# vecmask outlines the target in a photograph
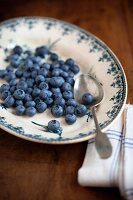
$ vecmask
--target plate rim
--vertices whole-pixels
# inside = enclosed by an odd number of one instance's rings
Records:
[[[115,121],[119,118],[123,111],[126,103],[128,91],[128,87],[127,80],[125,72],[121,63],[115,54],[110,48],[107,44],[98,37],[92,33],[76,25],[66,21],[55,18],[50,17],[36,16],[18,16],[20,17],[16,17],[5,20],[1,22],[0,23],[0,27],[6,24],[16,20],[30,19],[43,20],[50,20],[55,21],[60,23],[65,24],[74,28],[75,29],[80,31],[88,35],[89,37],[89,35],[101,44],[104,49],[113,56],[113,58],[118,65],[119,65],[124,77],[124,98],[123,103],[120,109],[120,110],[115,117],[106,127],[100,129],[104,132],[111,126],[112,126]],[[40,140],[35,138],[31,138],[27,136],[19,134],[12,130],[0,124],[0,128],[9,133],[17,137],[30,141],[38,143],[50,144],[61,145],[66,144],[70,144],[82,142],[94,138],[96,134],[94,133],[90,134],[90,135],[79,138],[75,138],[70,140],[62,141],[57,140],[55,141],[50,141]]]

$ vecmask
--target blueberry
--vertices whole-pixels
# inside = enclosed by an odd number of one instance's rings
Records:
[[[53,101],[53,99],[48,97],[44,100],[47,105],[52,105]]]
[[[7,65],[5,72],[6,70],[6,75],[7,73],[8,72],[13,72],[14,70],[12,66],[10,64],[8,67]]]
[[[28,101],[25,103],[25,107],[35,107],[36,103],[33,101]]]
[[[21,47],[17,45],[17,47],[16,45],[13,49],[13,53],[18,55],[22,55],[21,54],[23,51]]]
[[[41,57],[39,56],[30,56],[29,58],[31,59],[34,64],[40,64],[41,60]]]
[[[21,78],[23,74],[23,71],[22,70],[18,68],[15,72],[15,74],[17,78]]]
[[[29,77],[26,81],[28,87],[32,88],[34,84],[34,79],[30,78]]]
[[[40,69],[39,63],[38,65],[37,63],[33,65],[32,71],[34,71],[34,70],[38,72]]]
[[[70,99],[65,103],[69,106],[71,106],[76,107],[77,105],[77,101],[76,103],[75,99]]]
[[[44,102],[41,101],[37,103],[36,106],[37,111],[40,113],[44,112],[47,108],[47,104]]]
[[[52,92],[49,90],[44,89],[42,90],[41,91],[39,97],[43,100],[47,99],[45,98],[50,98],[52,96]]]
[[[21,116],[22,115],[23,115],[25,111],[25,107],[22,105],[18,105],[16,108],[16,114]]]
[[[64,71],[59,74],[64,78],[66,78],[70,75],[66,72]]]
[[[60,66],[59,62],[57,61],[56,61],[52,63],[50,67],[51,70],[56,69],[54,68],[59,68]]]
[[[27,91],[28,86],[26,82],[27,81],[23,81],[21,80],[17,83],[17,87],[16,85],[17,89],[21,89],[25,91]]]
[[[45,63],[41,65],[41,67],[46,69],[49,70],[50,68],[50,64],[49,63]]]
[[[63,98],[57,97],[54,102],[54,104],[59,105],[63,107],[65,106],[65,100]]]
[[[60,75],[60,69],[56,68],[52,70],[51,75],[54,76],[55,76],[55,77]]]
[[[62,116],[64,112],[63,113],[63,108],[59,105],[53,105],[51,109],[51,112],[54,117],[61,117]]]
[[[28,70],[29,69],[30,71],[33,67],[33,63],[31,59],[26,59],[24,65],[25,63],[25,69]]]
[[[32,78],[36,78],[36,77],[38,73],[38,72],[34,70],[33,72],[32,70],[31,76]]]
[[[9,83],[10,87],[13,86],[15,86],[17,84],[17,80],[15,79],[11,80]]]
[[[16,86],[11,86],[10,89],[11,94],[13,94],[15,92],[16,88]]]
[[[9,95],[10,96],[6,96],[8,97],[4,100],[4,104],[6,107],[10,107],[13,106],[15,101],[13,97]]]
[[[38,87],[40,89],[48,89],[49,87],[47,83],[45,82],[41,82]]]
[[[24,51],[24,54],[28,55],[26,56],[31,56],[32,54],[33,53],[29,50],[25,50],[27,51]]]
[[[48,70],[44,68],[40,68],[38,72],[38,75],[43,75],[41,76],[47,77],[48,73]]]
[[[33,89],[31,88],[27,88],[27,92],[26,90],[27,94],[31,94]]]
[[[11,95],[10,91],[6,90],[2,92],[1,95],[1,96],[3,100],[7,98],[7,97]]]
[[[67,106],[65,109],[65,113],[68,114],[74,114],[75,112],[75,107],[71,106]]]
[[[60,88],[56,87],[58,88],[54,87],[56,88],[51,88],[51,92],[54,93],[60,93],[61,92]]]
[[[63,96],[66,100],[74,98],[73,97],[73,93],[70,91],[64,91],[63,94]]]
[[[31,73],[27,71],[24,71],[23,73],[23,77],[28,78],[31,76]]]
[[[5,80],[8,82],[12,81],[11,80],[16,78],[16,75],[12,72],[10,73],[5,76]]]
[[[35,80],[37,84],[41,84],[40,83],[45,81],[45,80],[44,76],[40,75],[38,75]]]
[[[41,90],[38,88],[34,88],[32,92],[32,96],[34,97],[38,97],[40,94]]]
[[[85,105],[81,104],[77,106],[76,111],[76,115],[80,117],[84,116],[87,112],[87,109]]]
[[[69,68],[69,66],[65,64],[63,64],[62,66],[61,64],[61,69],[66,72],[68,72]]]
[[[21,100],[17,100],[16,99],[15,104],[16,107],[20,105],[23,105],[23,101]]]
[[[69,84],[70,83],[64,82],[61,88],[63,92],[64,91],[71,91],[72,90],[72,86]]]
[[[5,70],[0,70],[0,78],[4,78],[5,76],[6,74],[7,76],[7,71]]]
[[[70,65],[68,66],[73,66],[75,62],[74,61],[72,58],[68,58],[65,62],[65,64]]]
[[[1,92],[11,89],[9,88],[11,87],[7,84],[3,84],[2,86],[1,84],[0,91]]]
[[[30,101],[32,101],[32,96],[29,94],[25,94],[25,97],[23,101],[25,102]]]
[[[34,100],[36,104],[40,102],[42,102],[42,101],[39,97],[35,97],[37,98],[34,98]]]
[[[60,92],[55,92],[54,94],[53,92],[53,97],[54,99],[61,98],[62,98],[62,93]]]
[[[50,58],[52,61],[57,61],[58,59],[58,55],[55,53],[51,53]]]
[[[49,78],[45,78],[45,82],[48,83],[49,83],[51,78],[47,77]]]
[[[75,80],[71,77],[67,77],[66,80],[66,82],[72,85],[73,86],[74,86]]]
[[[74,65],[71,67],[71,71],[75,74],[79,73],[80,69],[78,65]]]
[[[25,112],[27,116],[31,117],[35,115],[36,113],[36,109],[33,107],[29,107],[27,108],[26,108]]]
[[[86,93],[82,96],[82,100],[83,104],[88,105],[91,103],[92,103],[93,99],[93,97],[90,93]]]
[[[52,77],[50,80],[50,82],[51,86],[56,87],[61,87],[65,81],[62,77],[58,76],[60,77]]]
[[[61,66],[62,65],[65,63],[63,60],[58,60],[58,62]]]
[[[70,70],[68,72],[68,76],[72,78],[74,77],[74,73]]]
[[[48,129],[53,132],[57,132],[58,131],[60,127],[60,123],[56,120],[52,120],[48,122]]]
[[[49,50],[46,46],[43,46],[36,48],[36,55],[40,56],[40,57],[44,58],[47,53],[48,55]]]
[[[71,125],[76,122],[76,115],[74,114],[68,114],[65,116],[65,120],[67,124]]]
[[[25,94],[24,90],[20,89],[19,89],[15,90],[15,91],[13,95],[16,99],[21,100],[25,98]]]
[[[20,64],[21,61],[20,60],[18,55],[16,54],[14,54],[10,56],[10,62],[11,66],[14,66],[12,67],[17,68]]]

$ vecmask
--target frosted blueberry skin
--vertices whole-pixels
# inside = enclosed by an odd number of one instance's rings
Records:
[[[27,81],[21,80],[17,83],[17,87],[16,85],[17,89],[21,89],[25,91],[27,90],[28,86],[26,82]]]
[[[63,94],[63,96],[66,100],[74,98],[73,97],[73,93],[70,91],[64,91]]]
[[[65,109],[65,114],[74,114],[75,112],[75,108],[72,106],[67,106]]]
[[[68,66],[73,66],[75,63],[73,59],[72,58],[68,58],[65,62],[65,64],[70,65]]]
[[[75,123],[77,118],[76,119],[76,115],[74,114],[68,114],[65,116],[65,120],[67,124],[71,125]]]
[[[44,102],[41,101],[37,103],[36,106],[37,111],[40,113],[44,112],[47,108],[47,104]]]
[[[30,117],[34,116],[36,114],[36,110],[35,107],[29,107],[25,109],[25,114]]]
[[[49,49],[48,50],[47,46],[40,46],[42,47],[37,47],[36,50],[36,54],[35,52],[36,55],[41,57],[44,58],[47,53],[48,55]]]
[[[16,114],[19,115],[23,115],[25,111],[25,107],[22,105],[18,105],[16,108]]]
[[[1,95],[2,100],[4,100],[9,96],[11,95],[10,91],[6,90],[2,92]]]
[[[62,91],[71,91],[72,89],[72,87],[69,83],[65,82],[64,82],[61,88]]]
[[[65,105],[65,99],[63,98],[57,97],[54,102],[55,105],[60,105],[58,106],[64,107]]]
[[[23,105],[23,101],[21,100],[17,100],[16,99],[15,104],[16,107],[20,105]]]
[[[60,123],[56,120],[52,120],[48,122],[48,130],[52,131],[53,132],[58,132],[58,131],[60,127]]]
[[[77,116],[82,117],[85,115],[86,115],[87,111],[87,109],[85,105],[81,104],[79,105],[78,105],[75,111]]]
[[[69,99],[66,103],[67,106],[70,106],[77,107],[77,103],[75,99]]]
[[[61,117],[62,116],[64,112],[63,108],[59,105],[53,105],[51,109],[51,112],[54,117]]]
[[[35,101],[27,101],[25,104],[26,109],[28,107],[35,107],[36,104]]]
[[[13,53],[19,55],[21,55],[23,51],[23,49],[18,45],[13,48]]]
[[[8,96],[7,97],[4,101],[4,105],[8,108],[14,105],[15,99],[11,96],[10,95]]]
[[[91,103],[92,103],[93,99],[94,99],[92,95],[90,93],[86,93],[82,96],[82,100],[83,104],[88,105]]]
[[[41,82],[38,87],[38,88],[42,90],[43,89],[47,89],[48,91],[49,87],[48,84],[45,82]]]
[[[7,71],[5,70],[0,70],[0,78],[4,78],[5,76],[6,74],[7,76]]]
[[[15,98],[16,99],[21,100],[25,98],[25,94],[24,90],[20,89],[19,89],[15,90],[15,91],[13,95]]]
[[[80,70],[78,65],[74,65],[71,67],[71,71],[75,74],[79,73]]]
[[[3,84],[2,86],[1,84],[0,91],[1,92],[6,91],[10,89],[10,88],[9,84]]]
[[[53,53],[50,54],[50,59],[53,61],[57,61],[59,57],[58,56],[57,54]]]

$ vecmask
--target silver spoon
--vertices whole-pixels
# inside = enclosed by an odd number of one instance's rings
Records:
[[[76,100],[78,103],[82,103],[82,98],[83,94],[87,93],[91,93],[89,94],[93,95],[93,99],[92,103],[88,105],[92,112],[96,128],[96,134],[97,132],[95,139],[95,145],[98,153],[100,157],[104,159],[110,157],[112,153],[112,147],[110,142],[106,134],[101,132],[100,125],[99,127],[98,121],[96,115],[95,107],[99,105],[101,102],[104,96],[104,94],[102,86],[94,77],[89,74],[82,74],[76,79],[74,87],[74,96]]]

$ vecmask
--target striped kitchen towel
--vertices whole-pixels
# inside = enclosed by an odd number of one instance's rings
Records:
[[[110,129],[106,132],[112,144],[113,150],[111,157],[107,159],[101,159],[97,153],[96,149],[95,148],[94,139],[88,141],[88,144],[86,153],[84,161],[82,167],[79,169],[78,174],[78,181],[81,186],[112,187],[119,187],[120,192],[123,197],[128,200],[133,200],[133,105],[126,105],[126,106],[122,115],[117,120]]]

